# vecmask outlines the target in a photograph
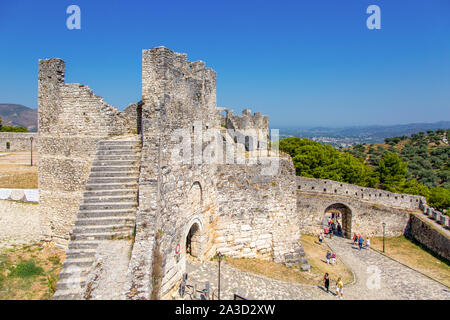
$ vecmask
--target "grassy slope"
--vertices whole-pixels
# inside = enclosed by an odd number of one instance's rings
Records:
[[[64,252],[53,246],[31,245],[13,249],[4,249],[0,250],[0,300],[29,300],[50,299],[56,289],[56,285],[62,266],[62,262],[64,259]]]
[[[385,254],[390,257],[414,269],[419,271],[436,280],[450,287],[450,265],[432,255],[421,247],[403,236],[398,237],[390,237],[386,238],[386,245]],[[371,246],[378,251],[382,251],[382,237],[373,237],[371,240]]]

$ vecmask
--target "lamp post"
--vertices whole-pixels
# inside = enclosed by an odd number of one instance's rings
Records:
[[[386,223],[384,222],[382,223],[383,229],[383,253],[385,253],[385,229]]]
[[[220,300],[220,291],[221,285],[220,287],[221,271],[221,259],[223,256],[220,252],[217,254],[218,260],[219,258],[218,262],[219,264],[218,281],[218,300]]]
[[[31,153],[30,159],[31,161],[31,166],[33,166],[33,139],[34,139],[31,135],[30,139],[31,145],[31,151],[30,149]]]

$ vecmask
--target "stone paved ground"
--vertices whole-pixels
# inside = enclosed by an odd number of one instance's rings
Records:
[[[350,240],[335,237],[326,241],[327,243],[355,274],[355,282],[344,287],[344,299],[441,299],[450,300],[450,288],[440,284],[419,273],[372,250],[366,249],[361,250],[354,248]],[[325,293],[320,286],[316,286],[288,283],[241,271],[223,263],[221,269],[221,299],[232,299],[234,292],[249,299],[339,299],[332,293]],[[204,288],[204,283],[209,280],[212,291],[217,292],[217,285],[218,263],[209,261],[202,263],[190,261],[186,264],[189,275],[188,284],[192,285],[196,284],[199,290]],[[191,295],[187,294],[184,299],[190,299]],[[192,289],[186,291],[191,294]],[[196,299],[201,298],[198,293]],[[332,286],[334,291],[334,280]],[[377,277],[380,281],[376,281]]]

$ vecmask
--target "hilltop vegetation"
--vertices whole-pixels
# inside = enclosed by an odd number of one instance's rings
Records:
[[[0,116],[0,132],[27,132],[29,131],[25,128],[21,126],[3,126],[2,123],[2,119]]]
[[[448,143],[449,130],[441,130],[433,131],[429,130],[426,134],[421,132],[410,137],[405,136],[390,138],[386,138],[384,144],[362,144],[343,150],[338,150],[329,145],[325,145],[308,139],[295,137],[280,140],[280,150],[291,155],[296,169],[296,174],[300,176],[332,180],[354,184],[366,187],[378,188],[395,192],[413,194],[425,196],[429,205],[444,211],[448,210],[450,206],[450,147]]]

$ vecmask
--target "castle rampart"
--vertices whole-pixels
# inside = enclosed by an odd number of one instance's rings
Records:
[[[5,152],[26,151],[30,151],[31,147],[31,143],[30,138],[33,138],[33,149],[37,148],[39,140],[38,137],[38,133],[30,132],[23,132],[25,133],[19,132],[0,132],[0,152]]]

